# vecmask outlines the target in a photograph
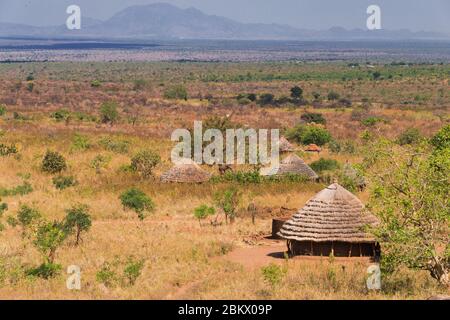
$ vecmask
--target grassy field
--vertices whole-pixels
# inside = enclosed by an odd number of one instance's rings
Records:
[[[301,115],[307,112],[320,112],[326,120],[326,127],[336,141],[351,144],[351,151],[335,153],[326,146],[320,155],[298,152],[308,164],[322,158],[336,159],[340,164],[361,162],[362,134],[368,130],[393,139],[408,128],[415,127],[427,138],[448,122],[450,65],[398,65],[353,66],[337,63],[229,63],[25,63],[27,64],[0,64],[0,104],[6,105],[6,113],[0,117],[0,143],[17,145],[18,154],[0,157],[0,190],[11,190],[28,182],[33,191],[20,194],[4,193],[0,202],[6,202],[9,208],[3,215],[4,230],[0,232],[0,299],[175,299],[180,298],[203,299],[424,299],[432,295],[448,293],[448,289],[439,286],[426,272],[403,270],[383,279],[383,291],[369,293],[365,288],[367,261],[347,261],[331,258],[274,260],[275,276],[268,276],[267,266],[256,266],[252,270],[226,258],[235,248],[251,248],[267,245],[263,237],[271,233],[271,214],[257,214],[254,225],[246,209],[251,202],[259,208],[300,208],[311,197],[326,186],[324,182],[276,181],[236,185],[243,194],[236,221],[232,224],[211,225],[206,222],[201,226],[192,213],[200,204],[212,204],[215,194],[228,188],[232,182],[212,182],[196,185],[159,183],[158,175],[170,168],[171,132],[177,128],[191,128],[194,120],[204,120],[213,115],[223,117],[230,114],[233,121],[246,127],[288,129],[299,123]],[[27,275],[26,270],[40,264],[42,258],[30,239],[23,236],[20,227],[13,227],[4,222],[25,204],[37,208],[47,220],[63,220],[66,209],[78,203],[89,205],[93,223],[78,247],[70,237],[57,251],[56,260],[64,270],[49,280]],[[60,152],[68,161],[64,175],[76,177],[78,185],[58,191],[52,183],[53,175],[41,171],[41,162],[48,149]],[[143,221],[139,221],[135,212],[123,208],[118,196],[129,187],[137,187],[150,196],[157,209]],[[300,105],[278,102],[262,106],[254,102],[242,104],[235,97],[244,93],[270,93],[281,101],[295,84],[303,88],[306,101]],[[151,149],[162,157],[154,172],[154,178],[144,179],[127,169],[134,154],[143,149]],[[113,126],[99,122],[99,107],[106,101],[115,101],[119,107],[119,120]],[[82,287],[79,291],[66,289],[66,267],[77,264],[82,270]],[[186,100],[165,99],[165,89],[176,83],[185,85],[189,96]],[[131,281],[126,268],[136,264],[140,267],[135,281]],[[343,101],[331,101],[326,97],[332,90],[350,102],[350,106]],[[58,122],[53,113],[66,109],[72,116]],[[373,124],[364,123],[364,117],[382,119]],[[367,191],[356,194],[363,202],[368,198]],[[205,166],[206,170],[218,176],[216,168]],[[319,98],[313,97],[313,92],[321,93]],[[354,111],[362,109],[362,117]],[[93,165],[100,158],[101,165]]]

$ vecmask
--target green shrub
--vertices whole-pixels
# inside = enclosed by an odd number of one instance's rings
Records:
[[[70,117],[70,111],[66,109],[62,108],[64,109],[60,109],[52,113],[51,113],[50,117],[54,119],[58,122],[65,121]]]
[[[264,105],[273,104],[275,100],[274,97],[274,95],[269,93],[263,93],[265,94],[261,94],[259,98],[259,104]]]
[[[297,125],[297,126],[286,131],[286,138],[294,141],[300,144],[308,145],[309,144],[315,144],[319,146],[322,146],[330,141],[331,141],[331,135],[326,129],[319,126],[309,125]]]
[[[111,158],[110,156],[106,156],[99,154],[92,160],[90,164],[91,168],[95,169],[97,174],[100,174],[102,169],[106,169],[108,165],[111,160]]]
[[[328,100],[332,101],[337,100],[341,97],[340,96],[337,92],[333,91],[330,91],[328,94],[327,99],[328,97]]]
[[[450,148],[450,125],[446,125],[441,128],[436,135],[433,136],[430,142],[432,146],[433,146],[438,150],[443,150],[447,148]]]
[[[404,145],[414,144],[418,142],[421,138],[421,136],[420,131],[416,128],[408,128],[397,137],[397,142],[398,144],[403,146]]]
[[[105,102],[101,105],[100,110],[100,119],[102,123],[108,123],[112,125],[116,122],[117,122],[119,116],[117,103],[112,101],[108,101],[110,102]]]
[[[200,224],[201,224],[201,220],[205,219],[206,218],[211,215],[214,215],[215,213],[215,209],[214,207],[210,207],[206,205],[202,205],[194,209],[194,217],[198,219]]]
[[[138,91],[138,90],[142,90],[148,87],[148,82],[146,80],[142,79],[137,79],[133,81],[133,90]]]
[[[36,222],[41,218],[41,215],[39,211],[26,205],[21,205],[17,214],[17,220],[20,225],[21,225],[23,232],[29,227]]]
[[[287,272],[287,270],[278,265],[272,263],[267,266],[261,268],[261,270],[264,280],[268,282],[270,285],[275,286],[279,284],[280,284],[284,277]]]
[[[188,94],[187,90],[183,85],[179,84],[170,87],[165,90],[163,95],[165,99],[178,99],[187,100],[188,98]]]
[[[225,214],[226,222],[228,222],[228,217],[230,220],[230,222],[233,222],[236,216],[237,212],[237,208],[240,202],[242,197],[242,193],[235,187],[231,187],[222,192],[215,193],[215,200],[217,207],[221,208]]]
[[[323,171],[330,171],[338,169],[340,167],[339,162],[333,159],[328,159],[320,158],[320,159],[311,163],[310,166],[315,172],[319,173]]]
[[[64,229],[64,225],[62,223],[56,222],[43,222],[39,225],[37,229],[35,238],[33,242],[35,246],[43,255],[45,260],[44,263],[49,263],[53,264],[54,262],[56,251],[66,238],[67,234]]]
[[[361,121],[361,123],[365,126],[370,127],[374,126],[379,123],[385,121],[382,118],[374,116],[369,116]]]
[[[5,105],[1,104],[0,105],[0,116],[1,116],[5,115],[7,110]]]
[[[59,273],[62,269],[62,265],[48,262],[46,262],[35,268],[29,269],[25,273],[29,276],[38,277],[46,279],[49,279],[54,277],[59,274]]]
[[[303,89],[298,86],[295,86],[290,89],[290,96],[294,99],[298,99],[302,98],[303,93]]]
[[[129,285],[134,285],[136,281],[141,274],[142,270],[144,266],[144,260],[134,260],[133,258],[129,258],[127,264],[125,265],[124,272],[124,276],[125,276],[127,280]]]
[[[102,266],[100,270],[96,273],[96,278],[97,282],[99,282],[103,284],[107,287],[111,287],[117,280],[117,276],[111,265],[107,262],[105,262]]]
[[[48,150],[45,155],[42,162],[41,169],[45,172],[53,174],[62,172],[62,171],[67,169],[67,167],[65,159],[60,153]]]
[[[123,206],[125,208],[133,210],[137,213],[140,220],[144,220],[147,212],[153,212],[155,208],[155,205],[150,197],[149,197],[142,191],[136,188],[130,188],[124,192],[120,195],[120,199]]]
[[[220,176],[213,176],[211,180],[211,182],[219,183],[222,182],[236,182],[242,184],[257,184],[261,182],[262,178],[260,174],[259,175],[259,171],[255,170],[256,171],[237,171],[235,172],[229,171],[224,174]]]
[[[150,150],[142,150],[132,157],[131,162],[131,167],[133,170],[141,175],[141,177],[146,178],[150,177],[152,175],[152,171],[156,166],[156,165],[160,163],[160,156],[156,153]]]
[[[72,176],[64,176],[60,175],[53,178],[52,181],[56,189],[61,190],[63,190],[67,188],[72,187],[77,185],[77,183],[76,179]]]
[[[14,196],[18,195],[23,196],[33,192],[33,189],[30,183],[26,181],[22,184],[10,189],[0,188],[0,196]]]
[[[16,146],[12,144],[10,145],[0,144],[0,156],[8,156],[13,154],[17,154],[18,152],[18,150]]]
[[[301,120],[302,120],[307,123],[313,123],[326,125],[326,120],[321,113],[313,113],[307,112],[301,116]]]
[[[97,88],[101,86],[101,82],[98,80],[93,80],[91,83],[91,87]]]
[[[109,137],[105,137],[99,141],[99,144],[104,148],[109,151],[121,154],[126,154],[129,150],[129,148],[130,142],[125,140],[113,140],[113,139]]]
[[[81,135],[77,133],[77,134],[74,135],[71,147],[72,152],[73,151],[84,151],[90,148],[91,148],[92,145],[87,136]]]
[[[90,228],[92,224],[91,218],[89,214],[89,208],[87,205],[79,204],[67,210],[66,211],[66,216],[64,222],[64,229],[67,234],[71,234],[75,233],[76,239],[75,245],[78,245],[81,239],[81,232],[87,232]]]

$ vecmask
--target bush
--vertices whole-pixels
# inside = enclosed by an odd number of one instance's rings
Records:
[[[220,176],[216,176],[212,177],[211,181],[214,182],[236,182],[242,184],[247,184],[252,183],[257,184],[261,182],[262,178],[260,174],[259,175],[259,171],[255,170],[256,171],[239,171],[235,172],[229,171],[224,174]]]
[[[118,111],[118,106],[116,102],[110,101],[111,102],[106,102],[101,105],[100,110],[100,119],[102,123],[108,123],[112,125],[117,121],[119,116]]]
[[[105,262],[102,266],[100,270],[96,273],[96,280],[101,283],[108,287],[112,286],[117,280],[117,276],[112,267],[109,263]]]
[[[91,83],[91,87],[97,88],[101,86],[101,82],[98,80],[93,80]]]
[[[0,145],[0,156],[8,156],[13,154],[17,154],[18,152],[18,150],[16,146],[12,144],[8,146],[9,145],[1,144]]]
[[[318,113],[313,113],[307,112],[301,116],[301,120],[302,120],[307,123],[313,123],[326,125],[326,121],[322,114]]]
[[[377,123],[385,121],[383,119],[375,116],[369,116],[361,121],[361,122],[364,126],[371,127],[376,125]]]
[[[54,277],[62,270],[62,266],[60,264],[50,263],[42,263],[39,267],[30,269],[25,272],[29,276],[38,277],[46,279],[49,279]]]
[[[309,125],[298,125],[293,128],[286,131],[286,138],[294,141],[300,144],[308,145],[309,144],[315,144],[319,146],[322,146],[331,141],[331,134],[325,129],[319,126]]]
[[[267,266],[261,268],[261,271],[265,281],[267,281],[270,285],[275,286],[279,284],[280,284],[283,279],[283,278],[287,272],[287,270],[275,264],[272,263]]]
[[[0,116],[1,116],[5,115],[7,110],[5,105],[1,104],[0,105]]]
[[[129,258],[127,263],[125,266],[124,270],[124,274],[126,278],[128,281],[129,285],[134,285],[137,279],[141,274],[142,270],[144,266],[144,260],[139,260],[137,261],[131,258]]]
[[[447,126],[442,127],[436,135],[431,139],[431,143],[435,148],[439,150],[443,150],[447,148],[450,148],[450,125],[445,125]]]
[[[34,190],[33,189],[30,183],[26,181],[22,184],[10,189],[2,188],[0,188],[0,196],[14,196],[18,195],[22,196],[30,193]]]
[[[295,86],[290,89],[291,94],[290,94],[293,99],[300,99],[302,97],[303,93],[303,89],[298,86]]]
[[[58,122],[65,121],[70,117],[70,111],[66,109],[60,109],[56,111],[52,113],[51,113],[50,117],[54,119]]]
[[[105,137],[99,141],[99,144],[104,148],[109,151],[116,152],[114,153],[124,154],[128,152],[130,143],[129,141],[121,140],[113,140],[113,139],[109,137]]]
[[[341,97],[340,96],[337,92],[333,91],[330,91],[328,94],[327,99],[328,97],[328,100],[332,101],[337,100]]]
[[[142,79],[137,79],[133,81],[133,90],[138,91],[138,90],[142,90],[148,87],[148,82],[146,80]]]
[[[274,102],[274,95],[269,93],[263,93],[265,94],[261,94],[259,98],[259,103],[262,105],[266,105],[275,103]]]
[[[421,139],[421,135],[419,130],[416,128],[408,128],[402,133],[398,136],[397,141],[398,144],[404,146],[402,145],[407,145],[416,143]]]
[[[26,205],[22,205],[19,209],[18,213],[17,214],[17,220],[18,222],[21,226],[24,233],[26,229],[42,217],[39,211]]]
[[[89,140],[88,137],[78,134],[75,134],[73,139],[71,149],[74,151],[83,151],[89,149],[92,145]]]
[[[320,158],[320,159],[310,164],[310,166],[315,172],[319,173],[323,171],[330,170],[335,170],[339,168],[340,167],[339,162],[333,159],[328,159]]]
[[[164,91],[164,95],[163,93],[165,99],[178,99],[187,100],[188,98],[188,94],[187,90],[183,85],[179,84],[180,85],[175,85],[168,88]]]
[[[202,205],[194,209],[194,217],[198,219],[201,226],[201,221],[211,215],[214,215],[215,213],[215,209],[214,207],[210,207],[206,205]]]
[[[55,152],[48,150],[45,155],[42,162],[41,169],[45,172],[53,174],[62,172],[62,171],[67,169],[67,167],[65,159],[62,155],[57,152]]]
[[[106,169],[111,159],[111,157],[110,156],[106,156],[99,154],[92,160],[90,165],[91,167],[91,168],[95,169],[97,174],[100,174],[102,170],[102,169]]]
[[[131,188],[126,191],[120,195],[120,199],[123,206],[125,208],[133,210],[137,213],[140,220],[144,220],[146,215],[144,214],[147,212],[154,212],[155,206],[151,198],[147,196],[144,192],[136,188]]]
[[[231,187],[223,192],[219,192],[215,194],[215,201],[217,206],[222,209],[225,214],[226,222],[228,222],[228,217],[230,220],[230,222],[233,222],[236,216],[237,211],[237,207],[241,200],[242,195],[240,191],[234,187]]]
[[[91,218],[89,214],[89,208],[87,205],[79,204],[67,210],[66,211],[67,215],[64,221],[64,229],[67,234],[71,234],[75,233],[76,239],[75,245],[78,245],[81,238],[81,232],[87,232],[90,228],[92,224]]]
[[[72,187],[77,185],[77,183],[76,179],[72,176],[64,176],[60,175],[53,178],[52,181],[56,189],[61,190],[63,190],[67,188]]]
[[[38,226],[35,239],[33,243],[38,250],[44,255],[45,261],[44,263],[54,263],[55,256],[57,248],[63,243],[67,235],[64,229],[64,225],[58,222],[44,222]]]
[[[144,150],[137,153],[131,160],[131,167],[134,171],[139,173],[143,178],[147,178],[152,175],[152,171],[156,165],[160,163],[160,156],[154,152],[150,150]]]

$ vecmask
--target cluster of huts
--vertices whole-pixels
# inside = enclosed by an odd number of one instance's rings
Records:
[[[379,245],[366,229],[376,224],[378,219],[364,211],[364,205],[357,197],[337,183],[333,183],[310,199],[303,207],[290,218],[280,220],[274,219],[273,226],[273,234],[287,241],[288,252],[292,255],[325,256],[348,257],[362,256],[377,257],[381,254]],[[296,174],[306,176],[312,180],[318,180],[318,175],[299,157],[293,153],[294,147],[284,138],[280,138],[280,153],[291,153],[285,157],[276,168],[261,168],[261,174],[281,176],[287,174]],[[206,182],[211,178],[211,174],[200,168],[195,162],[189,160],[176,165],[162,175],[161,180],[165,182],[197,183]],[[311,151],[320,152],[315,147],[311,146]]]

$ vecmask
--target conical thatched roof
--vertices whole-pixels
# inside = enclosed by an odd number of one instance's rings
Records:
[[[189,159],[184,160],[177,164],[169,170],[161,175],[161,182],[169,182],[192,183],[199,183],[208,181],[211,177],[211,174],[200,168],[196,163]]]
[[[286,138],[282,136],[279,140],[279,151],[283,153],[286,152],[290,152],[294,151],[294,147],[293,146]]]
[[[363,230],[365,225],[373,225],[377,223],[377,219],[372,215],[363,213],[364,206],[357,197],[338,184],[334,183],[317,194],[311,199],[289,220],[283,225],[278,235],[283,238],[292,240],[321,242],[330,241],[338,241],[358,243],[373,242],[373,238]]]
[[[279,167],[274,167],[269,169],[264,167],[261,171],[261,175],[276,175],[295,174],[307,176],[311,179],[317,179],[318,175],[299,157],[295,154],[290,154],[284,159],[280,163]]]

